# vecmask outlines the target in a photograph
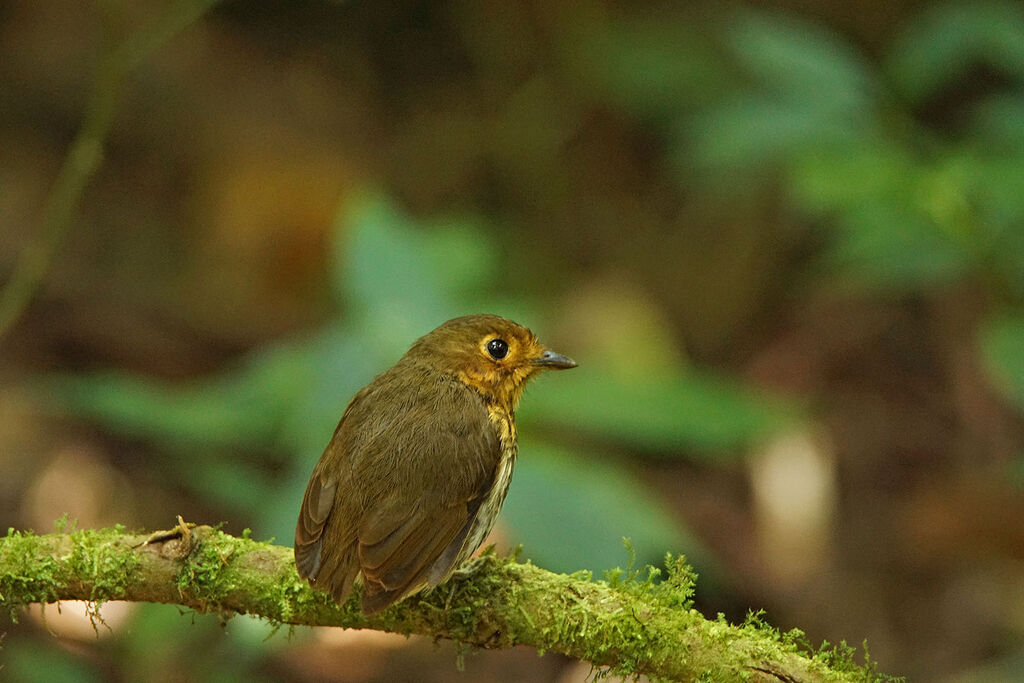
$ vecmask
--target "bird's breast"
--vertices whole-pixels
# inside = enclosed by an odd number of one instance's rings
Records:
[[[456,565],[466,560],[483,542],[491,530],[507,494],[517,455],[517,435],[513,416],[510,411],[494,405],[488,405],[488,418],[498,433],[500,446],[500,457],[495,469],[493,481],[485,497],[477,511],[474,521]]]
[[[498,433],[503,459],[506,452],[512,451],[514,460],[514,452],[516,448],[517,440],[517,434],[513,414],[508,409],[491,403],[487,408],[489,420]]]
[[[517,434],[513,414],[505,408],[494,406],[488,406],[488,418],[498,431],[501,453],[500,458],[496,471],[494,483],[484,504],[495,508],[494,512],[495,516],[502,505],[506,496],[517,455]]]

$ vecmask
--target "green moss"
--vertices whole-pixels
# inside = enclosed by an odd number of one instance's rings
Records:
[[[681,556],[666,555],[666,572],[651,566],[635,568],[635,553],[627,539],[624,543],[631,559],[626,569],[616,568],[605,573],[606,581],[597,583],[596,587],[606,587],[619,596],[619,605],[605,605],[608,609],[595,610],[581,599],[572,597],[574,586],[568,586],[569,599],[565,611],[565,620],[555,630],[545,629],[544,635],[555,637],[583,650],[585,659],[595,662],[616,661],[614,665],[601,670],[608,674],[634,676],[649,669],[652,662],[663,661],[676,653],[674,647],[651,636],[646,623],[653,618],[658,619],[658,631],[664,634],[665,628],[682,633],[698,619],[690,610],[696,575]],[[573,575],[575,579],[582,581],[590,577]]]
[[[139,558],[133,553],[123,551],[123,527],[110,530],[83,530],[67,534],[67,543],[55,544],[53,537],[39,537],[30,532],[17,532],[9,528],[0,557],[6,570],[0,576],[0,605],[6,608],[12,620],[16,620],[21,609],[33,602],[46,603],[55,602],[70,580],[90,587],[88,599],[91,603],[89,614],[96,621],[102,621],[98,608],[106,600],[124,597],[127,586],[138,580]],[[58,526],[67,528],[70,524],[66,518],[58,521]]]
[[[76,526],[76,522],[70,518],[69,513],[63,513],[59,518],[54,521],[54,531],[57,533],[67,533],[74,530]]]
[[[54,558],[39,552],[44,540],[30,532],[19,532],[9,528],[5,537],[0,558],[5,569],[0,576],[0,607],[7,611],[12,621],[17,621],[19,614],[24,607],[33,602],[54,602],[58,596],[58,588],[62,583],[58,578],[61,571],[60,563]]]
[[[812,651],[810,655],[814,661],[819,662],[830,671],[838,675],[843,673],[854,680],[895,682],[905,680],[901,677],[896,677],[877,672],[877,663],[871,660],[866,640],[862,644],[864,664],[858,664],[856,660],[857,649],[843,641],[833,646],[828,641],[824,641],[817,651]]]
[[[125,552],[124,541],[124,527],[119,525],[111,530],[79,530],[71,533],[72,550],[69,556],[62,559],[72,576],[81,578],[91,587],[89,599],[97,606],[106,600],[123,598],[127,588],[139,579],[138,572],[141,560],[135,552]]]
[[[859,665],[856,661],[857,649],[848,645],[844,641],[834,646],[825,640],[819,648],[812,647],[803,631],[795,629],[782,633],[765,621],[765,611],[749,612],[740,628],[751,637],[756,646],[752,651],[753,655],[766,661],[777,661],[786,656],[793,655],[808,658],[824,680],[898,681],[903,679],[878,673],[877,664],[872,662],[868,654],[867,643],[863,643],[864,663]]]
[[[691,605],[696,582],[698,576],[682,555],[677,556],[667,553],[665,557],[666,578],[662,580],[662,569],[650,565],[635,569],[636,554],[630,539],[624,538],[623,543],[630,558],[626,569],[615,568],[605,572],[605,581],[610,588],[637,597],[654,600],[667,607],[688,609]]]
[[[314,614],[317,610],[332,603],[326,593],[312,590],[308,584],[298,575],[290,563],[276,571],[269,581],[264,581],[256,597],[262,613],[282,622],[288,622]]]
[[[194,534],[195,544],[174,579],[180,593],[197,598],[205,611],[218,610],[236,594],[247,593],[251,612],[256,613],[273,625],[279,626],[285,622],[311,620],[317,611],[330,604],[329,595],[313,590],[296,574],[293,564],[280,562],[280,549],[272,548],[245,535],[236,538],[215,529],[205,529]]]
[[[200,539],[185,559],[175,579],[176,584],[180,592],[192,595],[204,601],[219,603],[232,587],[231,583],[222,579],[222,574],[227,566],[229,559],[234,552],[234,547],[230,545],[223,549],[221,543],[209,543]]]

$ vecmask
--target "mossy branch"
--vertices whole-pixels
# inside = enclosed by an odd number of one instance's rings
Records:
[[[677,680],[736,680],[769,681],[869,680],[877,676],[870,670],[853,665],[849,648],[813,654],[801,651],[797,643],[762,624],[731,625],[722,620],[707,620],[689,605],[694,575],[680,558],[670,559],[668,577],[662,582],[613,575],[610,582],[591,581],[585,573],[570,576],[555,574],[529,564],[486,553],[440,588],[367,618],[358,610],[358,594],[340,608],[326,594],[312,589],[296,575],[291,549],[233,536],[211,528],[180,525],[175,529],[150,535],[130,533],[120,527],[38,535],[10,530],[0,541],[0,605],[14,620],[27,604],[76,599],[96,602],[122,600],[177,604],[203,612],[246,613],[284,624],[369,628],[405,634],[417,633],[485,648],[506,648],[522,643],[544,651],[560,652],[621,673]]]

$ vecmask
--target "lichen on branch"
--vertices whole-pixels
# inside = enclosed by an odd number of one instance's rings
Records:
[[[405,634],[419,633],[484,648],[507,648],[518,644],[563,653],[622,674],[642,674],[669,680],[844,681],[879,679],[872,666],[857,666],[846,646],[812,653],[801,645],[799,632],[783,635],[755,618],[740,626],[705,618],[691,606],[694,575],[682,558],[668,556],[665,579],[656,581],[658,571],[610,573],[607,581],[593,581],[587,572],[564,576],[487,551],[434,591],[413,597],[370,618],[360,613],[358,594],[340,607],[325,593],[311,589],[295,572],[291,549],[227,534],[209,527],[179,524],[174,530],[149,534],[130,533],[122,527],[40,535],[10,530],[0,540],[0,608],[14,620],[29,603],[84,599],[98,606],[109,599],[177,604],[205,612],[253,614],[280,624],[376,629]]]

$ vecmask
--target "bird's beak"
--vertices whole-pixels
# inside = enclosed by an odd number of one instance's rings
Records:
[[[541,356],[535,359],[534,364],[546,369],[568,369],[577,367],[577,363],[571,359],[567,357],[547,349]]]

